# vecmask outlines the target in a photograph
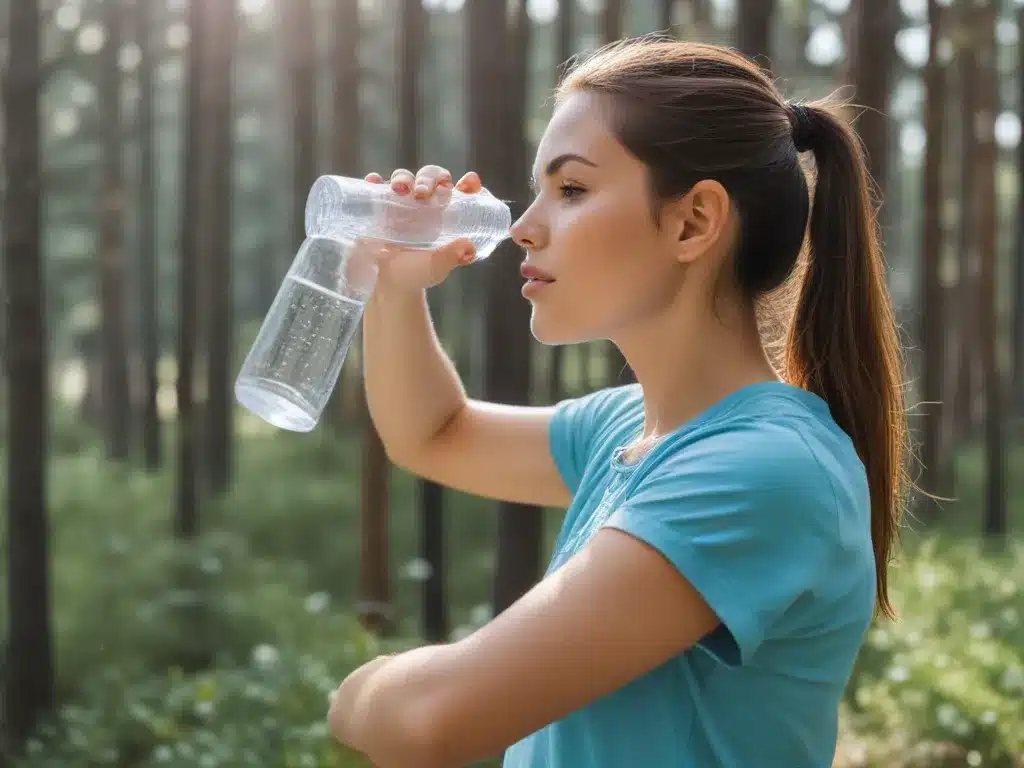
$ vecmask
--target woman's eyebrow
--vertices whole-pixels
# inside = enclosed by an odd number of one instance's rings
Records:
[[[545,172],[545,176],[550,176],[556,173],[568,162],[577,162],[590,167],[598,167],[596,163],[581,155],[574,153],[564,153],[552,159],[547,165]],[[532,174],[530,181],[531,188],[536,191],[538,184],[536,174]]]

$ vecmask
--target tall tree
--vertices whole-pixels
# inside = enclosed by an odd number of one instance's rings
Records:
[[[159,316],[156,286],[156,190],[154,116],[154,31],[152,3],[137,1],[134,5],[136,17],[136,35],[141,54],[138,71],[139,84],[138,127],[140,154],[139,187],[139,298],[141,354],[143,369],[142,437],[145,465],[150,472],[157,470],[162,462],[161,428],[158,407]]]
[[[106,40],[101,58],[99,81],[100,109],[105,121],[102,130],[103,162],[103,191],[101,200],[100,260],[102,371],[102,402],[108,451],[112,459],[127,460],[131,450],[131,407],[127,355],[127,331],[124,296],[125,269],[123,239],[125,199],[122,154],[123,127],[119,55],[122,48],[124,8],[121,0],[105,0],[102,6]]]
[[[178,430],[177,500],[174,524],[175,534],[181,538],[193,538],[199,532],[199,499],[196,474],[199,431],[195,409],[194,370],[197,350],[200,229],[200,178],[202,142],[202,113],[201,88],[203,73],[205,38],[203,0],[190,0],[187,13],[189,40],[186,52],[184,121],[181,222],[179,230],[180,244],[179,323],[177,389]]]
[[[400,7],[400,54],[398,58],[399,94],[399,165],[415,172],[421,163],[419,147],[421,131],[420,89],[427,20],[421,0],[402,0]],[[448,638],[448,624],[445,591],[444,524],[444,489],[438,484],[425,479],[418,482],[420,537],[420,555],[429,566],[423,585],[423,633],[428,642],[439,642]],[[434,323],[440,326],[442,303],[431,301]],[[384,509],[383,516],[386,522],[388,512]]]
[[[315,45],[312,0],[280,0],[278,7],[282,17],[282,31],[285,37],[287,80],[291,96],[293,160],[293,206],[292,237],[297,245],[304,237],[304,211],[309,189],[315,180],[316,170],[316,131],[314,98],[315,84]]]
[[[848,78],[854,87],[856,104],[866,108],[858,117],[856,125],[867,152],[871,176],[883,192],[887,184],[889,151],[889,131],[885,116],[888,112],[887,105],[891,94],[895,59],[895,37],[899,22],[899,4],[890,0],[860,0],[850,5],[851,39]]]
[[[558,13],[556,25],[556,49],[559,68],[556,78],[556,84],[567,74],[570,67],[570,61],[574,51],[574,31],[573,20],[574,0],[559,0]],[[558,402],[564,395],[564,388],[563,384],[565,349],[563,345],[553,345],[549,357],[548,382],[548,397],[551,402]]]
[[[677,2],[674,0],[661,0],[660,5],[660,27],[662,31],[669,33],[673,32],[674,21]]]
[[[771,38],[772,22],[776,7],[776,0],[740,0],[737,16],[736,31],[736,42],[738,49],[749,57],[759,59],[758,63],[765,67],[770,66],[771,56]]]
[[[521,2],[515,15],[515,32],[510,36],[506,0],[478,0],[466,6],[468,110],[469,163],[499,196],[522,200],[512,176],[515,168],[522,175],[525,141],[524,135],[525,57],[529,42],[528,17]],[[513,404],[528,404],[531,378],[531,352],[528,334],[529,308],[515,288],[520,282],[513,244],[507,241],[501,247],[505,256],[491,259],[479,268],[487,283],[486,321],[485,328],[487,354],[483,390],[489,400]],[[540,508],[503,502],[498,505],[498,554],[493,589],[494,612],[499,614],[534,584],[540,572]]]
[[[49,391],[41,235],[40,78],[40,10],[38,0],[19,0],[10,6],[7,74],[4,80],[4,162],[7,187],[4,199],[3,253],[6,317],[5,327],[10,330],[6,357],[9,404],[7,445],[17,448],[7,451],[7,548],[9,624],[3,678],[4,750],[19,754],[41,717],[53,708],[54,687],[46,484],[47,395]]]
[[[623,37],[623,21],[625,0],[605,0],[604,9],[602,16],[602,36],[605,43],[616,41]]]
[[[973,433],[976,422],[975,412],[980,390],[979,327],[977,311],[979,263],[974,215],[977,205],[975,165],[977,152],[976,121],[977,102],[976,85],[979,76],[978,61],[975,45],[978,31],[969,4],[956,6],[956,35],[957,77],[959,85],[960,119],[959,133],[962,146],[959,156],[960,184],[960,209],[957,252],[959,256],[958,282],[955,291],[955,300],[950,305],[958,319],[948,327],[956,332],[946,378],[952,383],[948,398],[953,406],[953,419],[950,444]]]
[[[359,3],[348,0],[334,0],[332,29],[333,86],[333,142],[330,146],[334,173],[359,177],[360,173],[360,146],[362,131],[359,97],[360,70],[359,65],[360,18]],[[350,362],[342,371],[327,407],[328,425],[341,428],[347,420],[346,403],[351,399],[365,406],[361,379]],[[358,333],[349,356],[352,360],[361,344],[361,337]],[[356,397],[346,397],[350,393]]]
[[[1014,288],[1012,346],[1013,369],[1010,377],[1013,384],[1012,398],[1014,414],[1019,417],[1024,416],[1024,194],[1018,192],[1017,201],[1016,234],[1014,261]],[[1018,103],[1024,105],[1024,45],[1018,44]],[[1020,140],[1017,149],[1017,159],[1018,179],[1024,181],[1024,140]],[[1024,38],[1024,4],[1018,9],[1018,36]],[[1018,180],[1020,186],[1024,185]]]
[[[920,484],[927,494],[934,494],[947,485],[942,479],[940,442],[944,363],[947,342],[943,313],[943,288],[941,279],[942,237],[941,211],[943,206],[942,159],[945,147],[945,93],[947,89],[946,70],[940,57],[939,44],[942,27],[942,10],[936,0],[929,0],[929,58],[924,75],[926,92],[924,113],[927,141],[924,162],[923,199],[923,227],[920,263],[920,319],[919,336],[922,353],[922,396],[924,403],[922,438],[922,454],[923,474]],[[922,499],[928,517],[934,516],[937,507],[926,499]]]
[[[986,489],[983,532],[990,544],[1001,546],[1005,540],[1007,525],[1004,423],[1004,394],[997,352],[999,333],[997,315],[996,266],[998,257],[996,175],[997,151],[994,133],[995,116],[998,109],[998,68],[996,52],[996,27],[998,8],[996,0],[986,0],[972,8],[978,33],[975,48],[978,57],[977,108],[975,124],[977,133],[976,178],[977,190],[975,218],[980,265],[978,306],[985,413]]]
[[[623,16],[625,8],[625,0],[606,0],[601,25],[603,39],[606,44],[619,40],[623,35]],[[634,380],[633,374],[619,348],[613,344],[609,344],[607,348],[608,364],[608,385],[613,386]],[[585,353],[583,357],[585,373],[585,382],[589,371],[589,354]]]
[[[210,166],[209,203],[206,208],[209,219],[208,251],[203,260],[207,269],[206,316],[208,322],[207,407],[204,420],[206,447],[204,459],[211,491],[221,493],[227,489],[231,476],[233,412],[231,392],[233,299],[231,259],[232,249],[233,156],[233,104],[232,69],[236,39],[236,13],[234,0],[205,0],[209,38],[213,42],[206,52],[207,75],[204,79],[209,95],[208,106],[203,118],[209,122],[210,156],[218,161]]]

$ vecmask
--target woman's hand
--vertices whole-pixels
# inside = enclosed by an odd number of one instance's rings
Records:
[[[377,254],[379,272],[378,285],[387,289],[422,290],[441,283],[456,268],[473,262],[476,257],[475,246],[469,238],[460,238],[433,252],[393,245],[381,247]],[[479,176],[473,172],[466,173],[457,183],[453,183],[451,172],[437,165],[425,165],[415,174],[405,169],[396,169],[387,183],[380,174],[372,173],[365,177],[370,183],[389,184],[395,193],[402,196],[411,196],[414,200],[426,201],[436,196],[440,198],[449,195],[453,188],[470,195],[484,192]]]

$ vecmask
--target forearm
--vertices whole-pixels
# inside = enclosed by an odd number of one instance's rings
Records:
[[[444,352],[434,330],[424,291],[387,290],[381,286],[367,304],[363,324],[363,356],[366,393],[371,416],[385,446],[393,458],[413,456],[430,442],[467,402],[465,390],[453,364]]]

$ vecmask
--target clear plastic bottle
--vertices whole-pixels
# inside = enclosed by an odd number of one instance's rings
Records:
[[[336,176],[322,176],[312,186],[305,209],[305,237],[235,382],[235,396],[243,406],[277,428],[306,433],[315,427],[337,381],[348,350],[378,277],[373,243],[431,251],[463,236],[474,240],[478,259],[487,257],[509,234],[512,216],[507,205],[485,191],[471,195],[454,190],[439,190],[426,202],[392,192],[390,185]]]

